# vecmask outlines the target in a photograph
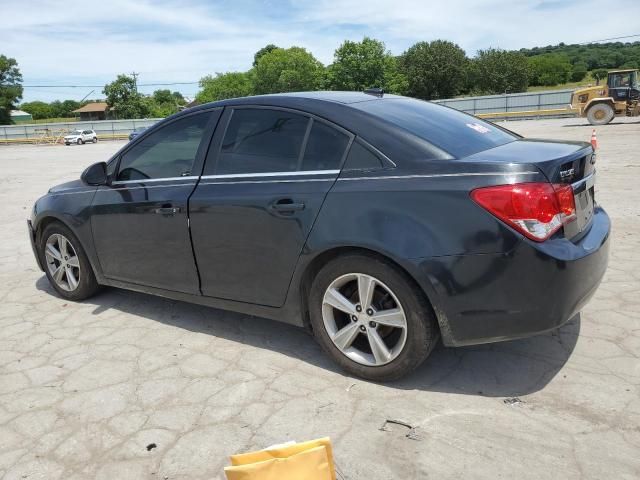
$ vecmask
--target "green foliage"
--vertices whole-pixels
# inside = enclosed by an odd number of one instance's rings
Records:
[[[578,82],[582,81],[586,77],[588,72],[586,62],[576,62],[573,66],[571,77],[571,82]]]
[[[150,113],[149,105],[137,91],[134,78],[126,75],[118,75],[117,79],[109,84],[105,85],[103,92],[107,98],[107,103],[119,119],[144,118]]]
[[[387,68],[387,58],[392,55],[387,51],[383,42],[365,36],[361,42],[345,41],[336,49],[328,80],[331,90],[361,91],[373,87],[386,88],[385,75]]]
[[[567,56],[551,53],[529,58],[529,65],[531,74],[530,79],[530,84],[533,85],[551,86],[568,82],[572,73],[572,66]]]
[[[36,120],[55,117],[54,110],[51,105],[45,102],[39,101],[35,101],[31,102],[26,102],[21,104],[20,109],[31,114],[34,120]]]
[[[15,108],[15,103],[22,98],[23,89],[21,85],[22,77],[17,63],[15,59],[0,55],[0,124],[11,124],[10,111]]]
[[[462,92],[466,85],[468,60],[464,51],[457,45],[451,42],[442,40],[436,40],[431,42],[418,42],[403,53],[400,62],[401,71],[406,76],[408,83],[407,93],[411,96],[424,99],[432,99],[452,97]]]
[[[608,69],[604,69],[600,68],[602,69],[596,69],[592,71],[592,77],[596,79],[597,80],[606,80],[608,75]]]
[[[529,65],[526,57],[519,52],[490,48],[478,51],[477,56],[471,60],[469,68],[469,86],[479,93],[490,94],[512,93],[526,91],[529,77]]]
[[[640,63],[640,42],[631,42],[627,43],[619,42],[612,42],[608,43],[602,43],[583,45],[574,44],[570,45],[561,44],[553,46],[537,47],[530,49],[523,49],[519,51],[527,56],[532,56],[548,54],[560,54],[569,59],[570,63],[574,65],[579,62],[584,62],[588,70],[599,69],[614,69],[620,67],[628,62]]]
[[[292,47],[288,49],[276,48],[261,56],[252,70],[254,93],[259,94],[300,91],[317,90],[324,86],[324,66],[302,47]]]
[[[257,64],[260,58],[266,54],[271,52],[279,47],[273,44],[269,44],[257,51],[254,55],[253,67],[255,67]]]
[[[205,103],[229,98],[233,98],[251,95],[253,92],[253,85],[249,73],[243,72],[231,72],[223,74],[217,72],[215,76],[207,75],[200,80],[200,91],[195,98],[200,103]]]

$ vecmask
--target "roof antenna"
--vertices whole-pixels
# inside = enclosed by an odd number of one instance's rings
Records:
[[[372,87],[374,88],[369,88],[364,90],[364,93],[367,94],[376,96],[380,98],[382,98],[384,94],[384,90],[382,88],[376,87]]]

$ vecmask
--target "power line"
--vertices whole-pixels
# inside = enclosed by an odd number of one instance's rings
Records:
[[[106,85],[102,84],[103,85],[22,85],[23,88],[102,88]],[[164,86],[183,85],[195,85],[199,84],[198,80],[193,82],[179,82],[157,83],[151,83],[137,84],[137,87]]]
[[[601,42],[607,41],[624,39],[629,38],[640,37],[640,34],[635,34],[631,35],[628,35],[624,36],[607,38],[598,40],[594,40],[580,43],[577,45],[585,45],[585,44]]]

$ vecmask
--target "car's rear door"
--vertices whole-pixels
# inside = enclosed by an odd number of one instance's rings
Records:
[[[221,113],[221,108],[182,116],[158,128],[136,141],[122,153],[110,184],[98,188],[92,206],[91,219],[94,242],[103,274],[110,279],[186,293],[199,294],[199,281],[190,240],[188,224],[188,199],[196,184],[215,124]]]
[[[202,293],[207,296],[271,306],[281,306],[284,302],[290,281],[298,258],[327,193],[337,178],[346,151],[353,136],[341,128],[304,113],[273,107],[241,106],[226,109],[215,135],[205,166],[204,173],[190,200],[190,214],[192,241],[200,275]]]

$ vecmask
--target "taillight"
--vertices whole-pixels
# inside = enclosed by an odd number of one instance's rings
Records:
[[[576,210],[573,191],[571,185],[543,183],[519,183],[521,184],[502,185],[479,188],[472,191],[471,196],[473,200],[492,214],[530,239],[541,242],[547,239],[560,228],[576,218]]]

